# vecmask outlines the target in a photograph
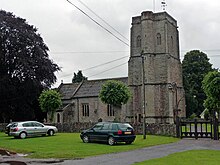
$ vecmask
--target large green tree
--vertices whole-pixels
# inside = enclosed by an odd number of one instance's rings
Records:
[[[115,106],[119,105],[126,104],[131,96],[131,94],[130,90],[127,85],[120,81],[112,80],[108,80],[107,82],[102,85],[102,88],[99,94],[99,97],[103,103],[108,104],[114,105]]]
[[[213,112],[218,112],[219,115],[220,109],[220,72],[216,71],[211,71],[213,72],[209,72],[204,78],[202,82],[202,86],[207,97],[204,103],[205,108],[207,108],[211,114]]]
[[[186,95],[186,107],[187,117],[194,113],[197,115],[201,115],[200,114],[204,109],[203,103],[206,98],[205,94],[202,88],[202,81],[204,77],[208,72],[213,70],[212,65],[209,61],[209,59],[206,54],[198,50],[193,50],[191,51],[186,53],[186,54],[182,63],[183,75],[183,82]]]
[[[41,94],[39,98],[39,101],[40,107],[42,111],[47,113],[49,117],[49,121],[52,122],[53,120],[55,111],[62,105],[61,97],[59,93],[57,91],[53,90],[44,90]]]
[[[17,17],[11,13],[1,10],[0,11],[0,79],[0,121],[9,121],[9,119],[16,120],[26,120],[35,119],[42,120],[42,115],[37,100],[42,90],[46,88],[50,88],[52,84],[56,83],[56,77],[54,72],[61,70],[53,61],[49,59],[48,52],[48,48],[34,26],[28,24],[25,19]]]
[[[102,88],[99,94],[99,97],[103,103],[112,105],[114,107],[121,107],[122,104],[126,104],[131,96],[131,94],[130,90],[127,85],[120,81],[112,80],[108,80],[107,82],[102,85]],[[116,112],[116,120],[120,120],[119,117],[118,112]]]
[[[81,70],[79,70],[77,74],[74,72],[74,77],[72,79],[72,83],[80,82],[84,80],[87,80],[87,77],[83,76],[83,74]]]

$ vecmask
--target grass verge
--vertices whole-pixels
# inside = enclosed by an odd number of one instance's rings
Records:
[[[190,151],[186,151],[178,153],[171,154],[165,157],[156,159],[153,159],[138,163],[133,164],[136,165],[175,165],[173,164],[180,165],[191,165],[189,164],[198,165],[215,165],[219,164],[220,160],[219,154],[220,156],[220,151],[212,150],[192,150]]]
[[[70,158],[72,159],[98,155],[112,153],[127,151],[145,147],[157,145],[170,143],[178,141],[179,139],[171,137],[159,136],[147,135],[147,138],[144,140],[141,135],[137,135],[135,142],[130,145],[125,145],[127,144],[122,143],[112,146],[106,144],[94,143],[83,143],[79,136],[79,133],[59,133],[54,136],[37,137],[22,139],[15,139],[14,137],[10,137],[3,133],[0,133],[0,148],[6,149],[12,151],[19,153],[24,153],[30,155],[27,157],[36,158]]]

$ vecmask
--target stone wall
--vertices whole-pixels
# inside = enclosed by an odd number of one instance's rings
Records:
[[[146,130],[148,134],[159,135],[174,136],[175,138],[176,134],[176,125],[174,124],[161,124],[151,123],[153,124],[148,124],[146,128]]]
[[[52,124],[58,128],[58,132],[69,132],[67,133],[76,132],[81,132],[83,130],[90,128],[95,124],[97,123],[85,122],[87,123],[81,123],[76,122],[72,123],[58,123]]]
[[[174,124],[159,124],[153,123],[151,124],[147,124],[146,126],[146,130],[147,134],[158,135],[175,136],[176,136],[176,125]],[[92,127],[92,126],[97,123],[93,123],[87,122],[89,123],[55,123],[54,125],[58,128],[59,132],[81,132],[81,131]],[[137,134],[142,134],[142,129],[143,131],[142,125],[141,123],[137,124],[130,124],[134,127],[136,135]]]
[[[155,123],[151,124],[147,124],[146,127],[147,134],[158,135],[175,136],[176,136],[176,125],[174,124],[158,124]],[[81,132],[81,131],[92,127],[95,123],[88,122],[84,123],[80,123],[77,122],[73,123],[63,123],[47,124],[49,125],[53,125],[57,127],[58,128],[58,132],[66,132],[70,133],[75,132]],[[143,131],[142,125],[141,123],[137,124],[130,123],[134,127],[136,135],[137,134],[142,134],[142,129]],[[5,126],[9,123],[0,123],[0,132],[4,132],[5,128]]]
[[[159,135],[172,136],[176,137],[176,125],[174,124],[163,124],[153,123],[149,123],[151,124],[146,124],[146,133],[148,134],[155,135]],[[143,134],[143,129],[142,124],[130,124],[134,127],[136,134]]]

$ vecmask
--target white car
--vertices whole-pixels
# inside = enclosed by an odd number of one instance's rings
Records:
[[[50,136],[54,135],[58,130],[55,126],[51,126],[45,125],[39,122],[35,121],[25,121],[23,122],[17,122],[13,124],[10,128],[10,135],[16,137],[18,137],[22,139],[26,138],[28,136],[40,136],[38,135],[46,136],[47,133]]]

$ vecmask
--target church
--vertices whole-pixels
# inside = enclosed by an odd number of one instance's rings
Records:
[[[61,83],[57,90],[61,94],[63,106],[56,111],[54,121],[56,123],[85,122],[112,121],[129,122],[134,123],[143,121],[143,119],[148,123],[165,123],[170,124],[175,123],[176,116],[185,117],[185,95],[183,86],[182,73],[179,48],[179,38],[177,21],[166,12],[154,13],[150,11],[144,11],[138,16],[132,18],[130,38],[130,57],[128,63],[128,77],[122,77],[110,79],[120,81],[129,86],[132,96],[128,103],[119,107],[115,107],[102,103],[98,96],[102,86],[109,79],[89,80],[85,80],[79,83]]]

